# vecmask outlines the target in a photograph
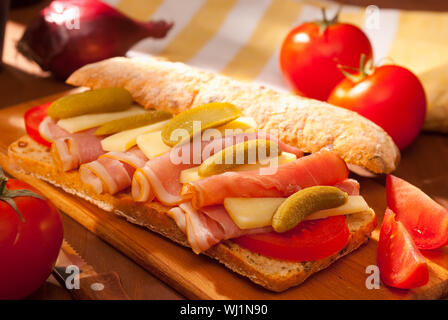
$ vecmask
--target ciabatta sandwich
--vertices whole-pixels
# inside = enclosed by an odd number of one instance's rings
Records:
[[[96,100],[95,96],[72,114],[60,112],[85,98],[53,103],[39,127],[40,137],[51,142],[46,146],[28,135],[10,145],[8,155],[15,168],[39,178],[93,203],[105,210],[123,216],[131,222],[143,226],[193,250],[214,258],[232,270],[273,291],[282,291],[301,282],[366,242],[376,225],[376,216],[359,194],[359,182],[348,178],[348,167],[358,172],[378,174],[393,172],[399,162],[400,154],[392,139],[379,127],[356,113],[320,102],[274,91],[251,84],[245,84],[184,65],[150,58],[143,59],[114,58],[82,67],[66,81],[72,85],[94,89],[120,88],[129,93],[134,105],[127,101],[124,93]],[[223,136],[204,139],[206,131],[189,133],[189,120],[198,121]],[[244,157],[241,163],[222,164],[214,160],[223,158],[226,153]],[[187,130],[188,139],[170,140],[177,127]],[[130,105],[117,111],[110,100]],[[252,149],[257,149],[254,163],[247,162]],[[108,105],[107,112],[92,111],[101,104]],[[87,112],[84,107],[91,104],[93,109]],[[260,149],[267,151],[263,159]],[[225,130],[240,130],[236,134]]]

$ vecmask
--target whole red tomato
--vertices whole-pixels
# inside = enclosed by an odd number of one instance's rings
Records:
[[[7,180],[5,176],[0,171],[0,299],[23,299],[41,286],[49,276],[56,261],[63,237],[63,226],[59,212],[53,204],[44,198],[33,188],[24,182],[12,179]]]
[[[369,40],[362,30],[351,24],[337,22],[337,16],[330,21],[320,21],[303,23],[291,30],[284,40],[280,52],[280,68],[285,79],[298,94],[312,98],[325,101],[332,90],[344,77],[338,68],[338,64],[354,67],[358,67],[361,55],[364,54],[369,60],[372,56],[372,48]]]
[[[394,65],[385,65],[376,68],[368,73],[363,72],[356,77],[348,76],[335,87],[328,99],[329,103],[355,111],[374,122],[385,130],[392,138],[398,147],[402,150],[407,146],[416,138],[424,123],[426,111],[426,96],[422,85],[417,77],[411,72],[405,68]]]

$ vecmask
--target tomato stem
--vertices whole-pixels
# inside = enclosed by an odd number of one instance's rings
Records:
[[[365,77],[370,75],[374,72],[373,64],[371,59],[367,61],[366,60],[366,56],[365,54],[361,54],[359,67],[343,66],[345,65],[338,64],[337,66],[344,76],[350,79],[354,82],[358,82],[365,78]],[[345,70],[352,70],[357,72],[354,74],[347,71]]]
[[[22,189],[13,190],[9,190],[6,185],[7,181],[9,180],[4,173],[3,169],[0,166],[0,201],[3,201],[10,205],[13,209],[18,215],[22,223],[25,223],[26,221],[17,206],[13,198],[18,197],[32,197],[37,198],[42,200],[46,200],[44,197],[30,190]]]
[[[326,8],[324,7],[322,7],[321,10],[324,24],[327,25],[328,25],[328,21],[326,15]]]
[[[327,28],[334,24],[338,23],[338,21],[342,6],[339,6],[337,11],[334,16],[330,20],[327,18],[326,9],[325,7],[321,7],[322,16],[322,20],[320,20],[316,21],[316,25],[317,23],[319,27],[319,33],[322,34],[324,33]]]

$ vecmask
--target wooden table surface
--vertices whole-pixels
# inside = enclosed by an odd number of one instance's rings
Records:
[[[24,8],[12,10],[7,23],[3,56],[3,65],[0,71],[0,109],[5,107],[67,90],[71,87],[56,80],[46,73],[41,71],[39,67],[23,58],[15,49],[15,44],[22,34],[26,25],[37,13],[42,8],[48,4],[51,0],[44,0],[38,4]],[[169,287],[115,249],[85,229],[80,224],[63,214],[65,237],[68,241],[98,272],[115,271],[120,275],[124,289],[132,299],[185,299],[177,292]],[[375,1],[371,0],[344,0],[343,3],[366,5],[375,4],[382,7],[427,10],[448,11],[448,1],[442,0],[407,0],[397,1],[379,0]],[[28,298],[33,299],[70,299],[70,295],[58,284],[54,278],[50,277],[42,287]],[[446,139],[442,142],[438,136],[425,135],[419,139],[416,144],[425,145],[432,142],[440,142],[440,147],[447,148]],[[405,171],[415,171],[415,179],[419,178],[418,164],[414,164],[403,162],[402,166]],[[407,153],[417,152],[417,148],[411,146]],[[416,169],[410,170],[410,165]]]

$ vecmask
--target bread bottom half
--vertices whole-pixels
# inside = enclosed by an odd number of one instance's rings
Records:
[[[189,246],[186,237],[176,224],[166,213],[170,208],[158,203],[137,203],[133,201],[129,194],[123,192],[114,196],[107,194],[96,194],[90,190],[83,184],[77,171],[63,172],[54,164],[48,148],[38,144],[28,137],[24,136],[10,145],[8,151],[9,160],[15,169],[36,177],[62,189],[66,192],[80,197],[94,204],[104,210],[124,217],[130,222],[144,227],[184,246]],[[313,274],[327,267],[340,258],[355,250],[368,240],[371,233],[376,227],[377,220],[374,212],[372,210],[347,216],[350,238],[346,247],[339,252],[327,258],[314,261],[300,262],[291,262],[267,257],[250,251],[241,247],[230,240],[221,242],[203,253],[217,260],[233,271],[246,277],[265,288],[274,291],[279,292],[300,284]]]

